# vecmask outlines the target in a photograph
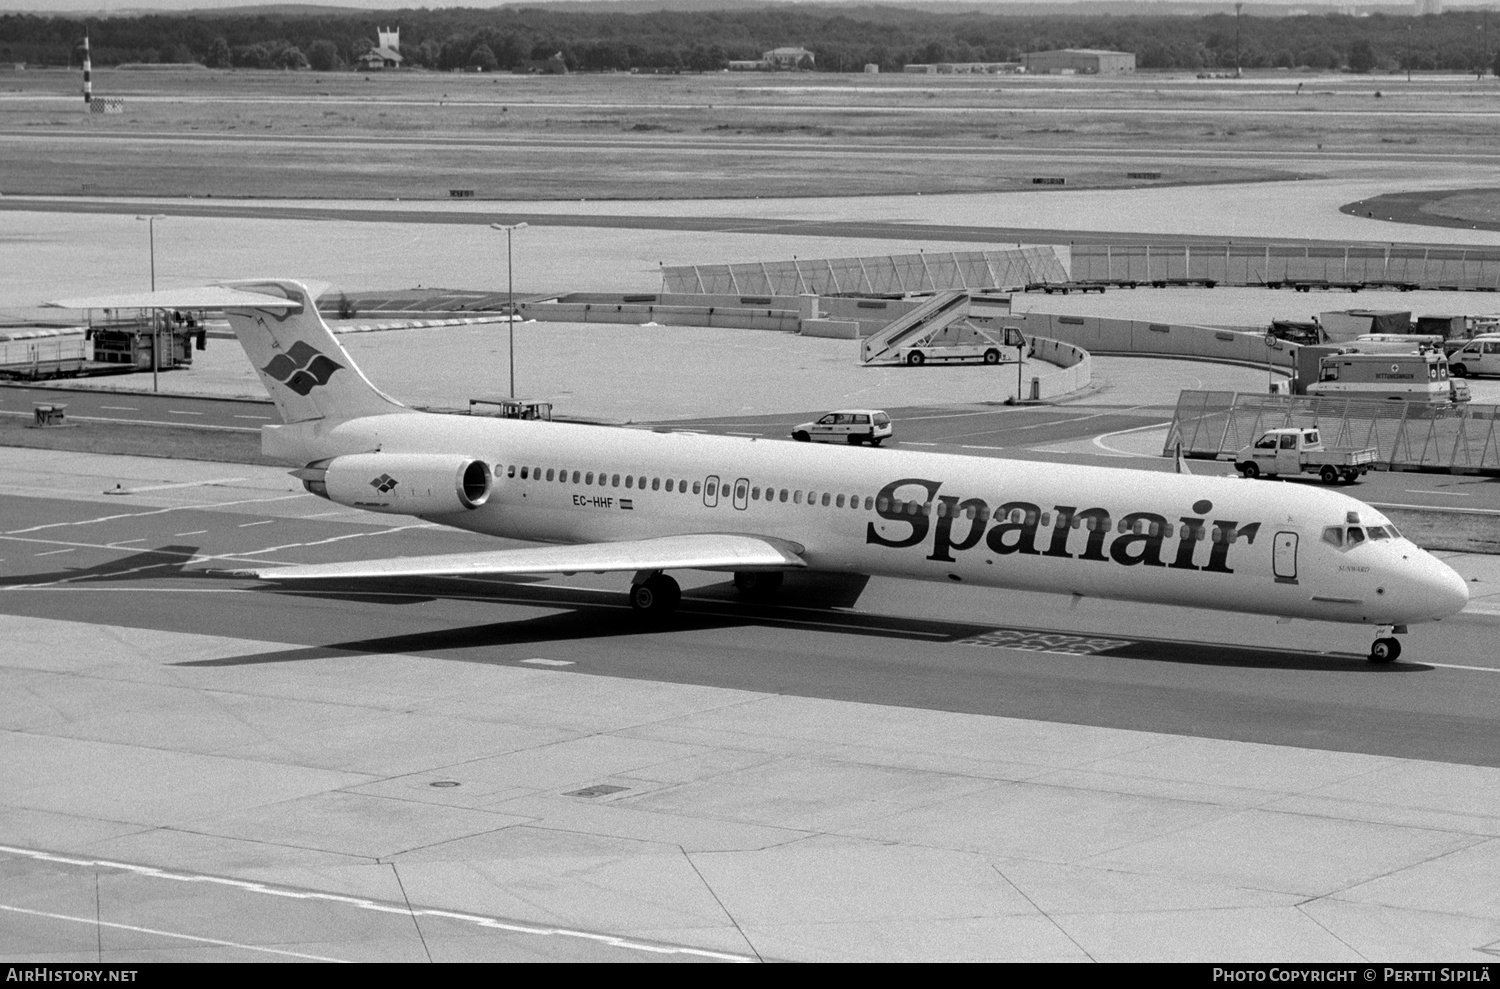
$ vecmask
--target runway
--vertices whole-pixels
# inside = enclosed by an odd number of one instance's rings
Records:
[[[505,581],[409,581],[286,593],[231,574],[249,565],[463,549],[481,538],[338,508],[271,468],[6,450],[0,500],[0,602],[9,633],[0,653],[2,722],[0,956],[70,961],[186,958],[367,960],[987,958],[1036,959],[1478,957],[1500,940],[1490,875],[1498,868],[1500,667],[1488,650],[1497,618],[1479,613],[1412,630],[1402,662],[1380,670],[1364,663],[1365,630],[920,584],[873,580],[854,607],[821,607],[809,589],[774,610],[737,602],[719,574],[686,575],[684,609],[671,625],[643,630],[624,604],[622,577]]]

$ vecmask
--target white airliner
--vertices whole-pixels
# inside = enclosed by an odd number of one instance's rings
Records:
[[[378,512],[412,515],[455,528],[552,545],[457,554],[270,568],[250,572],[267,580],[600,572],[633,572],[629,601],[639,612],[661,615],[677,607],[681,591],[667,571],[688,569],[730,572],[742,593],[769,596],[789,570],[887,576],[1373,625],[1372,663],[1394,661],[1407,625],[1452,616],[1469,600],[1465,583],[1454,571],[1401,536],[1382,514],[1347,495],[1300,485],[897,450],[815,446],[782,441],[416,412],[382,393],[363,376],[326,326],[302,283],[270,280],[229,286],[266,300],[224,311],[285,421],[262,429],[266,454],[305,466],[294,472],[310,491],[340,504]]]

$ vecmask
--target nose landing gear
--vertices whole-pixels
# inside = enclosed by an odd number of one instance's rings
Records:
[[[1394,635],[1403,634],[1408,630],[1403,624],[1398,626],[1382,626],[1377,629],[1378,636],[1372,645],[1368,659],[1370,663],[1379,665],[1393,662],[1401,655],[1401,643]],[[1388,630],[1390,634],[1381,634]]]

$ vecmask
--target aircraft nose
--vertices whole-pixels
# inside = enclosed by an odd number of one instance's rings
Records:
[[[1469,590],[1464,579],[1446,564],[1429,555],[1418,579],[1419,593],[1425,611],[1431,620],[1437,620],[1457,613],[1465,607],[1469,600]]]

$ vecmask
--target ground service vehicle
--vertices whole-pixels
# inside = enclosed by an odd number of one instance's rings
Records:
[[[1458,377],[1476,376],[1489,374],[1500,375],[1500,334],[1488,334],[1474,338],[1458,349],[1449,354],[1448,359],[1451,375]]]
[[[1343,348],[1338,352],[1319,358],[1317,381],[1307,385],[1304,393],[1315,396],[1367,399],[1384,399],[1422,403],[1446,404],[1459,399],[1449,381],[1449,361],[1439,348],[1423,348],[1406,353],[1372,352]],[[1394,346],[1388,344],[1368,343],[1372,347]]]
[[[1316,472],[1324,483],[1333,484],[1341,479],[1346,483],[1354,483],[1376,460],[1378,453],[1376,448],[1333,450],[1323,448],[1318,430],[1305,428],[1283,428],[1266,431],[1252,443],[1235,454],[1236,468],[1247,478]]]
[[[910,366],[920,366],[930,362],[964,362],[977,361],[987,364],[999,364],[1006,355],[1007,348],[1013,352],[1026,344],[1018,328],[1005,326],[1003,340],[967,321],[962,324],[951,327],[917,345],[900,348],[897,352],[899,361]]]
[[[888,414],[879,410],[855,409],[830,412],[815,421],[798,424],[790,435],[797,441],[846,442],[852,446],[867,442],[876,447],[894,433]]]

